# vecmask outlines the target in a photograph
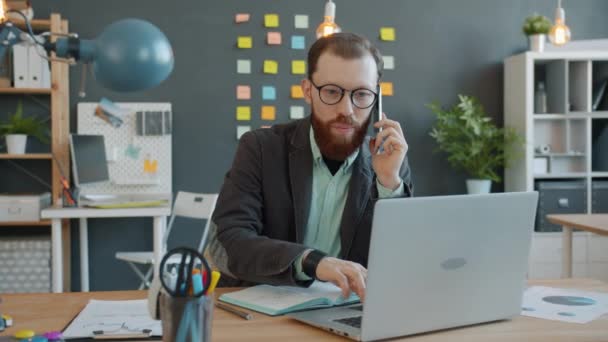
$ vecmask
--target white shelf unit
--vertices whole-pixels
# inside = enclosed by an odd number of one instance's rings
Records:
[[[524,155],[505,170],[505,191],[530,191],[535,189],[535,180],[581,180],[585,182],[587,199],[585,208],[587,213],[592,213],[592,185],[594,181],[608,181],[608,169],[596,169],[594,160],[599,153],[608,155],[608,149],[601,151],[593,144],[598,130],[608,132],[608,86],[601,105],[594,109],[594,98],[601,83],[608,79],[608,51],[556,51],[539,53],[527,52],[509,57],[504,61],[504,124],[517,130],[525,140]],[[608,239],[587,232],[576,232],[574,239],[574,275],[608,280]],[[529,273],[529,278],[559,278],[561,269],[561,233],[534,232]],[[544,81],[547,97],[547,113],[534,113],[536,84]],[[550,153],[540,153],[536,148],[542,145],[550,145]],[[535,170],[535,158],[544,158],[536,161],[541,170]]]

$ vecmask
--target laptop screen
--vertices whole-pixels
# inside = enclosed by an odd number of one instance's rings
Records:
[[[103,135],[86,135],[70,134],[70,145],[75,184],[79,186],[83,184],[101,182],[109,180],[109,176],[104,139]]]

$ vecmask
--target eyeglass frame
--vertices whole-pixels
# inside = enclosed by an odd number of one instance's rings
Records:
[[[375,104],[378,99],[378,93],[380,92],[375,92],[369,89],[364,87],[360,87],[352,90],[348,90],[338,85],[332,83],[328,83],[320,86],[317,86],[313,80],[309,78],[309,80],[313,86],[317,90],[319,94],[319,98],[324,104],[329,105],[335,105],[341,102],[344,97],[346,91],[350,92],[350,101],[356,108],[361,109],[367,109],[371,107]],[[360,107],[354,102],[353,95],[357,90],[365,90],[369,91],[374,95],[374,99],[369,106],[365,107]],[[334,103],[328,103],[323,100],[321,96],[321,89],[327,86],[335,86],[341,90],[341,95],[339,99]],[[376,89],[379,90],[379,84]]]

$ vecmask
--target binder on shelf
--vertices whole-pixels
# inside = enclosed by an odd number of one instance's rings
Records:
[[[30,45],[28,48],[28,57],[29,55],[28,64],[28,88],[42,88],[42,64],[43,58],[40,56],[36,46]]]
[[[28,88],[29,83],[28,66],[29,55],[28,46],[22,43],[13,45],[13,83],[15,88]]]

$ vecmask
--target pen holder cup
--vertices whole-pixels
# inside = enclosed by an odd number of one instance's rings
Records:
[[[163,292],[160,294],[160,317],[162,321],[163,337],[163,341],[168,342],[198,341],[203,342],[207,342],[211,341],[211,332],[214,303],[214,299],[213,295],[209,296],[193,297],[173,297]]]

